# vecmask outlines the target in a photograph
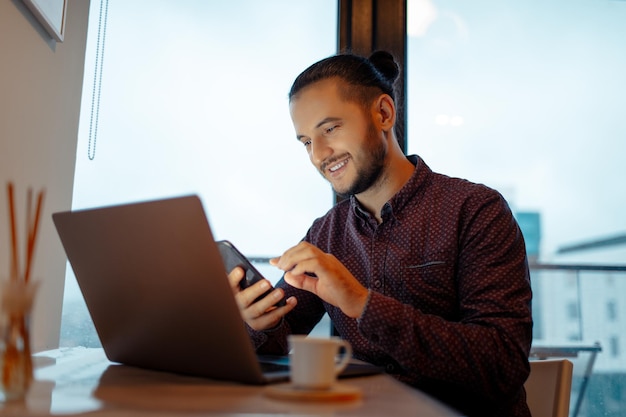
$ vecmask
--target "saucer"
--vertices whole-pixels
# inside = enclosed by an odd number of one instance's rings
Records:
[[[312,390],[299,388],[289,383],[284,384],[272,385],[266,388],[265,393],[268,397],[279,399],[299,401],[350,401],[362,398],[361,389],[357,387],[339,383],[333,385],[331,388],[323,390]]]

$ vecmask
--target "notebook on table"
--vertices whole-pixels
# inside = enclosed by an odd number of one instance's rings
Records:
[[[58,213],[53,214],[53,220],[107,357],[110,361],[145,368],[250,384],[261,384],[288,380],[288,365],[284,358],[260,359],[256,354],[233,296],[222,260],[200,199],[192,195],[186,196]],[[376,373],[378,368],[360,365],[347,367],[346,376]]]

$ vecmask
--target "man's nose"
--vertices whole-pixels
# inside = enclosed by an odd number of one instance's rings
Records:
[[[311,160],[318,168],[320,164],[332,154],[332,149],[324,138],[316,138],[311,140],[309,155]]]

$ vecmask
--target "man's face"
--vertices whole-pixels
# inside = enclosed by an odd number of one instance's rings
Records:
[[[327,79],[308,86],[291,99],[290,111],[298,139],[306,148],[312,163],[331,184],[336,193],[343,195],[359,194],[367,190],[379,180],[383,169],[387,149],[383,134],[378,131],[372,120],[372,115],[357,103],[343,100],[337,89],[337,84],[342,81],[335,79]]]

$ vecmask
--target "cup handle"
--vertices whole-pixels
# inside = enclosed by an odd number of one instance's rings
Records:
[[[341,359],[335,366],[335,374],[337,375],[341,373],[348,365],[352,357],[352,349],[350,344],[348,341],[341,339],[343,340],[339,340],[337,346],[339,351],[343,346],[344,350],[343,355]]]

